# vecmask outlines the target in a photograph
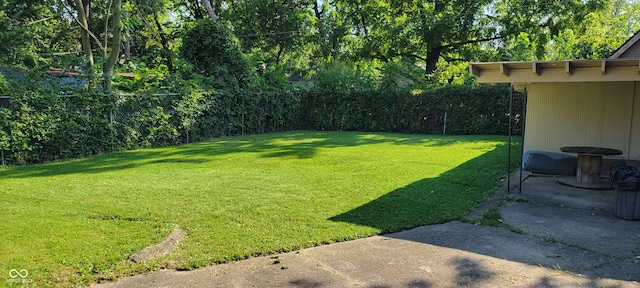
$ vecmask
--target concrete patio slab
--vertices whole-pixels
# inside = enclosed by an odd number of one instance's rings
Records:
[[[512,178],[512,194],[505,194],[506,186],[498,190],[494,198],[479,205],[469,218],[474,219],[490,208],[499,208],[503,223],[522,233],[499,228],[459,222],[425,226],[396,233],[311,248],[289,253],[256,258],[189,271],[166,270],[124,278],[115,282],[93,285],[97,287],[640,287],[640,221],[629,221],[615,217],[613,212],[615,197],[614,191],[578,189],[559,184],[554,177],[526,177],[519,194],[517,172]]]

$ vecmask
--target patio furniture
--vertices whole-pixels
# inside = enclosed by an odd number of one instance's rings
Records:
[[[577,154],[577,166],[575,179],[559,179],[559,182],[563,184],[575,187],[589,189],[611,189],[610,184],[602,181],[600,169],[603,156],[612,155],[620,155],[623,153],[621,150],[608,148],[581,146],[569,146],[565,147],[561,147],[560,151],[567,153],[573,153]]]
[[[577,162],[576,157],[574,156],[556,152],[533,150],[529,150],[524,153],[522,163],[522,168],[527,171],[543,174],[557,175],[574,176],[576,172]]]

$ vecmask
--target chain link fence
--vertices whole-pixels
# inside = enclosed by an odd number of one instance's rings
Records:
[[[113,102],[102,105],[95,105],[96,101],[90,101],[74,95],[59,95],[55,100],[44,103],[12,103],[12,96],[0,96],[0,116],[11,119],[1,119],[0,136],[0,160],[2,167],[11,164],[26,164],[52,160],[147,147],[178,144],[188,142],[189,138],[182,136],[185,131],[179,131],[180,127],[176,120],[174,105],[179,96],[175,93],[141,95],[129,94],[115,94]],[[21,129],[17,126],[32,126]],[[28,148],[19,150],[20,146]]]
[[[109,112],[109,122],[111,133],[112,151],[134,149],[144,147],[181,143],[182,134],[175,120],[176,112],[174,108],[174,104],[178,98],[178,94],[172,93],[165,94],[149,94],[145,95],[127,94],[119,94],[115,95],[114,105]],[[184,142],[188,142],[186,136]]]
[[[449,87],[416,95],[407,93],[387,94],[368,91],[338,95],[332,92],[300,93],[291,91],[267,90],[235,91],[191,91],[184,93],[151,94],[147,93],[104,95],[87,91],[75,95],[51,96],[29,91],[14,97],[0,96],[0,156],[3,165],[16,165],[31,164],[148,147],[162,147],[200,141],[217,137],[294,130],[339,130],[434,134],[504,134],[508,131],[518,134],[518,124],[511,128],[508,108],[510,87],[494,86],[475,87]],[[515,117],[515,123],[522,120]],[[514,111],[522,110],[514,107]]]
[[[161,147],[189,143],[226,135],[239,135],[290,130],[297,122],[299,101],[295,93],[277,93],[266,94],[193,93],[186,95],[175,93],[153,94],[148,93],[103,95],[84,93],[76,95],[48,96],[33,94],[13,97],[3,96],[0,100],[0,156],[3,165],[19,165],[41,163],[47,161],[75,158],[104,153],[150,147]]]

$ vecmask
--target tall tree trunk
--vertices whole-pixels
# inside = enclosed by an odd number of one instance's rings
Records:
[[[284,50],[281,45],[278,45],[278,49],[276,55],[275,64],[278,65],[280,64],[280,59],[284,51]]]
[[[439,62],[441,51],[442,53],[442,47],[435,47],[427,52],[427,54],[425,72],[426,75],[430,75],[436,71],[438,60]]]
[[[111,90],[112,74],[113,68],[114,68],[120,53],[121,39],[121,0],[114,0],[113,4],[113,17],[112,21],[113,25],[112,30],[111,53],[103,65],[104,81],[105,90],[108,92]]]
[[[170,73],[174,73],[175,69],[173,63],[171,51],[169,45],[169,40],[166,33],[163,28],[158,18],[158,14],[154,12],[154,20],[157,30],[158,30],[161,41],[160,41],[163,48],[163,53],[162,53],[165,58],[167,67]]]
[[[369,35],[369,33],[367,25],[365,19],[364,13],[363,11],[360,15],[360,20],[365,37],[368,37]],[[360,10],[361,10],[358,4],[357,9]]]
[[[81,40],[83,51],[88,62],[89,69],[93,68],[95,63],[94,62],[89,34],[89,31],[87,15],[85,12],[84,4],[82,0],[75,0],[76,8],[78,15],[78,20],[80,24],[80,30]]]
[[[324,13],[324,7],[321,11],[318,4],[318,1],[314,1],[314,13],[316,17],[319,21]]]
[[[209,0],[202,0],[202,2],[206,9],[212,21],[216,22],[219,18],[215,13],[211,4]]]
[[[82,5],[87,21],[87,27],[88,31],[92,31],[91,11],[90,6],[91,8],[91,1],[93,0],[82,0],[83,4],[83,7]]]

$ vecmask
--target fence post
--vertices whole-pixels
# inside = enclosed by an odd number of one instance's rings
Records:
[[[443,131],[443,135],[446,135],[446,131],[447,119],[447,110],[445,110],[444,117]]]
[[[115,130],[113,120],[113,108],[114,110],[113,106],[110,110],[110,119],[111,141],[111,145],[112,151],[110,152],[115,152]]]

